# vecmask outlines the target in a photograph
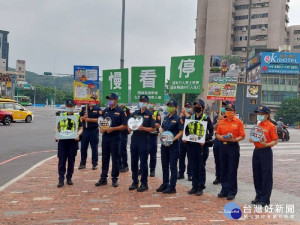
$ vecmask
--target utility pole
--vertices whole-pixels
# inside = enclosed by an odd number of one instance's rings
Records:
[[[124,39],[125,23],[125,0],[122,0],[122,20],[121,35],[121,52],[120,67],[121,69],[124,68]]]
[[[247,84],[248,80],[247,66],[249,58],[250,45],[251,25],[251,21],[252,5],[252,0],[249,0],[248,18],[248,23],[247,42],[246,55],[246,59],[245,74],[246,72],[245,77],[246,80],[245,81]]]

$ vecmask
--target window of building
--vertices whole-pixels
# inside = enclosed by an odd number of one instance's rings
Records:
[[[285,85],[285,78],[280,78],[279,84],[281,85]]]
[[[294,45],[293,48],[296,49],[300,49],[300,45]]]
[[[268,24],[258,24],[254,25],[251,25],[251,29],[267,29],[268,28]]]
[[[279,83],[279,78],[274,78],[274,84],[278,85]]]
[[[251,17],[252,19],[259,18],[267,18],[268,17],[268,13],[264,13],[260,14],[252,14]]]
[[[237,5],[235,6],[235,10],[239,10],[248,9],[249,8],[249,4],[244,4],[246,5]]]
[[[257,103],[257,99],[250,99],[250,104],[252,104],[256,105]]]
[[[265,2],[261,3],[258,3],[252,4],[252,8],[257,8],[268,7],[269,6],[269,2]]]
[[[294,30],[294,34],[300,34],[300,30]]]
[[[239,15],[241,16],[236,16],[234,17],[236,21],[237,20],[243,20],[248,19],[248,15]]]
[[[248,28],[248,26],[234,26],[233,30],[234,28],[234,31],[246,31]]]
[[[248,121],[251,122],[256,123],[257,121],[257,115],[254,113],[249,113],[248,116]]]
[[[273,84],[274,83],[273,78],[267,78],[267,84]]]
[[[251,40],[267,40],[267,35],[253,35],[255,36],[251,36],[250,39]]]

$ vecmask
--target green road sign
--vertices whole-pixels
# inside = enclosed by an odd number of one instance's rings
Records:
[[[128,69],[115,69],[111,70],[103,70],[103,101],[105,101],[105,97],[109,95],[109,93],[115,93],[119,96],[119,100],[117,100],[121,103],[128,103]]]
[[[192,56],[180,56],[171,58],[171,70],[169,86],[169,93],[201,93],[202,91],[203,66],[204,66],[204,55],[194,55]]]
[[[132,67],[131,72],[131,102],[138,102],[139,100],[139,96],[142,95],[146,95],[150,98],[150,102],[157,103],[164,103],[164,99],[165,77],[165,67],[161,66],[156,66],[158,67],[153,66],[155,67]]]

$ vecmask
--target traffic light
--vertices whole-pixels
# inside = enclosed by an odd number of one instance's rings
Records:
[[[52,75],[52,72],[44,72],[44,75]]]

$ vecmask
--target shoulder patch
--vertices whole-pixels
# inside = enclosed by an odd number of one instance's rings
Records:
[[[176,123],[176,120],[173,120],[170,122],[175,123]]]
[[[116,115],[120,115],[120,113],[118,112],[113,113]]]
[[[161,116],[157,116],[157,119],[160,120],[161,120]]]
[[[144,118],[149,118],[149,116],[147,115],[145,115]]]

